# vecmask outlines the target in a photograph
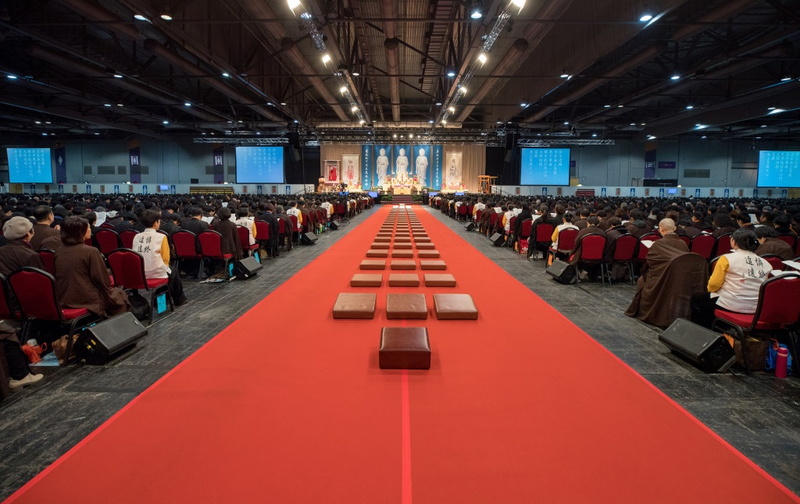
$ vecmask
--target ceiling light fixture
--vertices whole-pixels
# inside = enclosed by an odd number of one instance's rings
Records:
[[[145,16],[141,14],[135,14],[134,17],[137,20],[142,21],[149,22],[149,19]]]
[[[118,79],[122,79],[123,77],[123,75],[118,73],[114,73],[116,74],[113,74],[113,77]]]
[[[785,112],[785,109],[777,108],[776,108],[767,113],[769,114],[767,115],[772,115],[780,113]]]
[[[456,72],[453,70],[448,70],[447,74],[446,75],[451,78],[456,76]]]
[[[360,76],[360,72],[356,71],[353,71],[351,74],[351,75],[356,77],[359,76]]]
[[[293,11],[302,4],[299,0],[287,0],[287,3],[290,10]]]
[[[184,106],[189,107],[193,106],[192,105],[190,102],[184,102]]]
[[[348,89],[346,86],[342,86],[340,89],[340,93],[343,94],[347,94],[349,90]]]
[[[686,106],[686,110],[691,110],[695,107],[691,104]]]
[[[675,73],[670,76],[670,80],[676,81],[680,79],[682,75]]]
[[[168,5],[164,4],[161,10],[160,18],[165,21],[172,21],[173,19],[171,12]]]
[[[327,53],[322,56],[322,60],[323,64],[326,64],[330,62],[331,60],[331,56]]]
[[[231,77],[229,76],[231,75],[227,72],[222,72],[222,77],[227,78]]]
[[[6,76],[8,77],[7,78],[11,80],[16,80],[18,77],[16,75],[10,74]]]
[[[485,64],[487,61],[487,57],[486,53],[481,52],[478,57],[478,61],[482,64]]]
[[[648,22],[652,20],[653,19],[653,15],[649,13],[645,13],[641,15],[639,19],[640,22]]]

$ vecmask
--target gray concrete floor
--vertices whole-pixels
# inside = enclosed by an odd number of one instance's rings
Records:
[[[369,210],[336,231],[325,232],[314,246],[300,247],[267,262],[257,277],[227,285],[184,282],[190,303],[155,322],[135,348],[103,366],[72,366],[52,371],[42,383],[15,394],[0,404],[0,500],[4,499],[91,432],[131,400],[311,261],[371,214]],[[749,376],[737,371],[707,375],[669,352],[657,339],[659,330],[622,315],[633,294],[633,287],[619,283],[607,288],[591,282],[572,287],[557,284],[545,272],[541,261],[534,264],[509,249],[494,247],[486,237],[465,231],[462,224],[426,207],[415,207],[431,213],[559,311],[673,399],[793,491],[800,494],[800,379],[779,380],[763,372]]]

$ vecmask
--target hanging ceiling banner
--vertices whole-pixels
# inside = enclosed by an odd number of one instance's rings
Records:
[[[434,145],[432,149],[433,166],[431,176],[432,174],[432,188],[436,190],[441,190],[442,186],[442,171],[444,155],[443,145]]]
[[[368,191],[372,189],[373,185],[371,168],[373,161],[373,151],[371,145],[362,145],[361,152],[361,184],[362,190]]]

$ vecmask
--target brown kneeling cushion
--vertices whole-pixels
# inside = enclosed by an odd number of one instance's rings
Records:
[[[438,320],[474,320],[478,318],[478,311],[470,295],[468,294],[434,294],[434,309]]]
[[[382,274],[356,274],[351,278],[350,285],[352,287],[380,287],[382,284]]]
[[[404,274],[394,273],[389,275],[388,285],[394,287],[416,287],[420,285],[420,280],[418,274]]]
[[[435,249],[435,245],[433,243],[427,242],[417,242],[415,245],[417,249],[422,250],[431,250]]]
[[[416,261],[412,260],[392,260],[390,264],[390,269],[395,270],[415,270],[417,266]]]
[[[377,257],[384,258],[388,257],[389,251],[390,250],[384,249],[371,249],[367,251],[366,256],[369,257]]]
[[[376,294],[354,293],[340,293],[333,308],[333,317],[336,319],[371,319],[374,317],[376,304]]]
[[[381,340],[379,352],[379,368],[384,369],[430,369],[431,352],[427,329],[423,327],[383,327],[381,333]]]
[[[420,260],[420,268],[424,270],[446,270],[446,263],[441,260]]]
[[[395,258],[413,258],[414,254],[412,250],[395,250],[393,251],[392,252],[392,257]]]
[[[386,260],[374,259],[369,259],[361,261],[360,266],[360,270],[381,270],[385,269]]]
[[[425,287],[452,287],[456,286],[456,281],[453,275],[449,274],[424,274]]]
[[[428,313],[425,297],[423,294],[387,294],[387,301],[386,314],[388,319],[427,319]]]
[[[420,259],[432,259],[439,258],[440,254],[438,250],[419,250],[418,249],[417,254]]]

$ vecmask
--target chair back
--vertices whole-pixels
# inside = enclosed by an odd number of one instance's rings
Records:
[[[712,257],[716,257],[731,252],[730,239],[731,235],[729,232],[728,234],[724,234],[717,237]]]
[[[490,225],[493,229],[494,228],[497,222],[499,214],[495,211],[492,208],[490,216]]]
[[[203,257],[218,258],[223,258],[223,254],[221,248],[221,244],[222,238],[220,233],[216,231],[205,231],[200,233],[198,237],[201,247],[201,253]]]
[[[692,239],[685,235],[679,235],[679,237],[687,246],[690,250],[691,252],[691,245]]]
[[[580,230],[569,228],[563,230],[559,232],[558,239],[558,252],[567,252],[572,251],[575,247],[577,235]]]
[[[0,274],[0,320],[15,320],[19,319],[19,316],[12,307],[12,301],[13,297],[11,293],[7,279],[4,275]]]
[[[457,214],[460,216],[466,216],[467,214],[467,205],[463,204],[458,207],[458,209]]]
[[[242,250],[247,254],[252,250],[258,249],[258,243],[250,244],[250,229],[245,226],[237,226],[237,232],[240,242]]]
[[[509,233],[512,233],[515,228],[517,219],[517,216],[512,216],[509,220]]]
[[[286,223],[285,219],[279,217],[278,221],[279,235],[283,236],[286,232],[285,227],[286,227]]]
[[[46,271],[52,275],[55,275],[55,266],[54,257],[55,253],[53,250],[45,249],[39,249],[38,253],[43,262],[45,271]]]
[[[256,235],[258,240],[263,241],[269,240],[270,236],[270,225],[266,222],[257,220],[255,221],[256,231]]]
[[[292,231],[293,233],[297,230],[298,226],[298,220],[296,215],[290,214],[288,214],[292,227]]]
[[[614,248],[613,261],[621,262],[632,261],[635,256],[638,243],[638,239],[634,236],[629,234],[625,234],[617,238],[614,243]]]
[[[711,235],[703,234],[699,234],[692,239],[691,242],[690,251],[703,257],[704,259],[709,260],[714,256],[712,256],[716,243],[716,239]]]
[[[120,234],[120,238],[122,246],[122,248],[132,249],[133,245],[134,237],[139,233],[134,230],[125,230]]]
[[[777,238],[785,242],[792,247],[792,250],[794,250],[797,239],[792,235],[784,234],[781,235],[777,236]]]
[[[800,273],[791,272],[782,274],[769,279],[762,284],[760,288],[758,304],[753,321],[753,328],[758,324],[779,325],[789,325],[797,323],[800,319],[800,303],[796,302],[800,297]],[[796,300],[788,303],[787,300]]]
[[[114,225],[107,221],[106,221],[98,227],[105,229],[109,229],[113,230],[114,229]]]
[[[475,211],[475,221],[479,221],[484,211],[485,210],[480,209]]]
[[[554,230],[554,225],[547,223],[541,223],[536,226],[536,231],[535,242],[542,243],[548,242],[547,243],[551,242],[552,235]]]
[[[197,252],[197,238],[195,234],[189,231],[181,230],[172,234],[172,239],[175,250],[175,253],[178,258],[197,258],[201,256]]]
[[[107,259],[113,275],[115,284],[125,289],[147,289],[147,283],[145,275],[145,269],[143,256],[131,249],[117,249],[109,254]]]
[[[520,238],[525,239],[529,238],[530,236],[532,224],[533,220],[529,218],[529,219],[524,220],[522,223],[520,234]]]
[[[582,261],[603,261],[606,239],[605,235],[599,234],[587,234],[582,237],[580,241],[581,246],[580,259]]]
[[[639,238],[639,245],[637,254],[636,259],[640,262],[644,262],[649,251],[649,247],[646,246],[641,243],[643,241],[655,241],[661,239],[661,236],[655,233],[646,233]]]
[[[121,248],[121,241],[117,232],[111,229],[98,229],[95,234],[95,241],[100,252],[106,256],[116,249]]]
[[[764,258],[771,265],[773,270],[780,271],[784,270],[785,268],[783,263],[783,259],[779,256],[772,254],[766,254],[760,257]]]
[[[55,286],[55,278],[50,274],[40,269],[26,266],[10,275],[8,281],[18,305],[23,318],[63,322],[62,314],[58,304]]]

